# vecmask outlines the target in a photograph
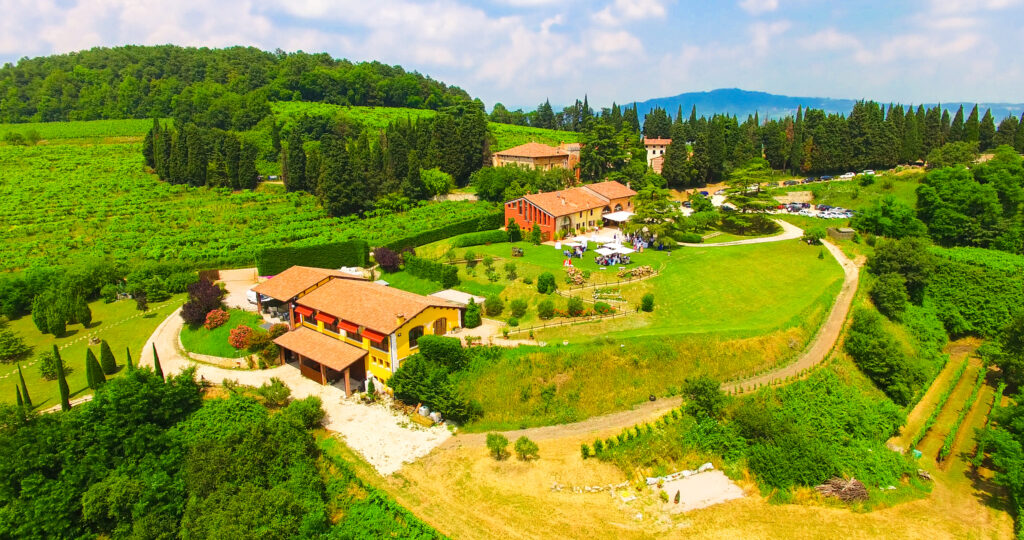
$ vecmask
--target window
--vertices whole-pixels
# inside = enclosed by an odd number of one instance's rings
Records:
[[[357,345],[362,346],[363,342],[363,337],[361,333],[350,331],[346,331],[346,338],[356,343]]]
[[[317,322],[314,316],[315,315],[302,315],[302,321],[307,324],[311,325],[315,327],[317,326]]]
[[[324,325],[324,329],[331,332],[335,334],[339,334],[339,329],[337,324],[337,320],[334,321],[336,322],[329,324],[325,322]]]
[[[422,326],[418,326],[411,329],[408,336],[410,348],[418,348],[418,339],[423,336],[424,330]]]
[[[390,338],[385,338],[380,343],[374,342],[371,338],[370,345],[375,349],[384,352],[388,352],[389,348]]]

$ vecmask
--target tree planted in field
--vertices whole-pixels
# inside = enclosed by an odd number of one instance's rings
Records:
[[[109,375],[114,374],[117,370],[116,360],[109,345],[106,340],[102,340],[100,346],[100,364],[104,374]]]
[[[58,384],[62,411],[70,410],[71,406],[69,400],[70,394],[70,390],[67,383],[63,363],[57,346],[53,344],[53,356],[56,373],[56,377]]]

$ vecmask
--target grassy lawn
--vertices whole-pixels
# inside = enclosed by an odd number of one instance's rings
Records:
[[[120,301],[108,304],[98,301],[89,304],[93,314],[93,321],[89,328],[78,325],[69,325],[66,334],[58,338],[40,333],[35,327],[30,316],[11,321],[8,326],[25,339],[26,343],[33,348],[33,356],[22,363],[22,368],[33,404],[39,409],[50,407],[59,403],[59,394],[57,382],[43,379],[40,375],[35,355],[51,349],[55,343],[60,349],[60,353],[66,367],[72,369],[67,379],[73,398],[92,392],[86,385],[86,372],[84,363],[87,347],[99,357],[99,345],[88,345],[90,337],[95,336],[108,342],[119,366],[124,366],[126,346],[130,348],[132,357],[136,364],[143,353],[142,348],[152,333],[163,320],[183,303],[185,294],[174,295],[169,301],[154,304],[145,315],[136,310],[134,301]],[[0,400],[11,403],[15,401],[12,385],[17,381],[17,367],[13,365],[0,365],[0,380],[8,383],[8,392],[0,392]]]
[[[869,186],[861,186],[858,181],[831,181],[776,188],[775,192],[811,191],[814,195],[814,204],[825,204],[852,209],[860,209],[870,206],[886,195],[893,195],[898,199],[913,207],[916,206],[916,190],[923,175],[919,173],[908,173],[903,175],[887,174],[876,176],[875,182]]]
[[[230,358],[238,358],[247,355],[248,351],[244,349],[236,349],[228,343],[228,338],[232,329],[242,325],[246,325],[256,329],[265,321],[258,314],[243,310],[231,309],[228,322],[212,330],[208,330],[202,326],[193,329],[188,326],[184,327],[181,333],[181,342],[186,351],[198,354]]]
[[[404,271],[383,274],[378,278],[385,281],[392,287],[422,295],[428,295],[443,290],[443,288],[439,282],[421,278],[412,275]]]

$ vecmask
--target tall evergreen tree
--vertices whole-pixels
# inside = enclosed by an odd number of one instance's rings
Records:
[[[293,129],[288,138],[288,145],[287,158],[288,170],[284,180],[287,191],[308,191],[306,179],[306,155],[303,146],[302,136],[299,129]]]
[[[1015,148],[1015,141],[1016,133],[1019,129],[1018,120],[1015,116],[1011,115],[1004,118],[999,124],[993,140],[993,147],[997,147],[1003,145],[1008,145]]]
[[[154,118],[154,126],[149,129],[144,137],[142,152],[147,166],[153,169],[156,169],[155,152],[155,141],[158,136],[159,130],[159,125],[158,120]]]
[[[130,372],[135,370],[134,362],[131,355],[130,348],[126,346],[126,369]]]
[[[170,168],[172,144],[173,135],[169,127],[164,126],[159,137],[156,141],[155,148],[155,152],[156,170],[159,177],[166,181],[171,181],[170,172]]]
[[[682,106],[680,103],[678,106],[676,115],[674,120],[673,125],[682,125],[683,123],[682,110]]]
[[[793,124],[793,136],[790,147],[789,164],[794,175],[802,172],[804,160],[803,152],[804,140],[803,112],[802,107],[798,105],[798,109]]]
[[[238,165],[238,180],[239,188],[244,189],[256,189],[258,182],[258,174],[255,163],[257,153],[257,149],[251,144],[247,142],[241,142]]]
[[[164,378],[164,373],[162,369],[155,345],[155,342],[152,347],[154,366],[154,373],[158,376],[163,380]]]
[[[107,341],[102,339],[100,346],[100,363],[103,373],[107,375],[114,374],[117,370],[116,360]]]
[[[555,119],[553,110],[549,100],[546,99],[544,103],[537,107],[533,126],[548,129],[555,129]]]
[[[938,106],[929,109],[926,113],[924,126],[922,130],[922,154],[926,156],[931,150],[942,146],[942,133],[941,114]]]
[[[226,173],[229,184],[231,188],[236,190],[242,188],[239,176],[239,170],[241,149],[241,145],[237,136],[233,134],[228,134],[224,140],[224,156],[226,164]]]
[[[186,127],[187,134],[187,172],[186,172],[188,184],[194,187],[198,187],[205,186],[207,182],[208,160],[204,131],[192,125]]]
[[[27,388],[27,387],[22,371],[21,367],[19,362],[17,366],[20,386],[21,386],[21,392],[24,400],[29,409],[33,408],[33,404]]]
[[[691,108],[690,115],[686,123],[686,129],[685,134],[688,142],[694,141],[696,136],[698,122],[697,117],[696,105],[694,104]]]
[[[271,125],[271,139],[273,155],[273,159],[276,160],[279,158],[282,149],[281,144],[280,130],[281,126],[274,120]]]
[[[943,109],[941,119],[941,129],[942,137],[941,144],[948,142],[949,135],[951,128],[951,119],[949,113],[947,109]]]
[[[169,181],[174,184],[183,184],[187,182],[188,167],[187,156],[187,137],[184,130],[178,130],[173,132],[171,143],[168,172],[169,174]]]
[[[89,388],[96,389],[107,381],[103,373],[103,371],[95,355],[91,349],[87,349],[86,358],[86,369]]]
[[[58,347],[54,344],[53,347],[53,352],[55,359],[55,365],[57,373],[57,378],[60,396],[62,411],[67,411],[71,408],[69,399],[70,395],[70,391],[67,383],[62,360],[59,353]]]
[[[947,138],[948,142],[959,142],[963,140],[964,136],[964,126],[963,105],[961,104],[955,114],[950,126],[949,134]]]
[[[427,198],[427,190],[421,176],[421,172],[420,163],[417,151],[414,150],[409,152],[407,163],[407,174],[402,186],[402,191],[405,196],[414,201],[423,200]]]
[[[23,409],[25,405],[22,396],[20,388],[16,385],[15,384],[16,390],[16,405],[19,409]]]
[[[979,142],[979,119],[978,106],[975,104],[965,124],[963,141],[968,142]]]
[[[993,144],[995,133],[995,126],[993,117],[990,109],[987,109],[985,114],[979,126],[979,147],[982,151],[994,148]]]
[[[366,186],[361,185],[356,174],[354,174],[350,165],[348,152],[343,141],[332,135],[325,135],[321,142],[322,161],[318,195],[322,204],[329,215],[336,216],[343,216],[358,213],[365,207],[364,195],[366,191]]]
[[[687,148],[687,144],[684,137],[681,133],[679,138],[673,138],[665,152],[661,173],[670,188],[681,188],[690,184],[693,175],[689,161],[689,154]],[[684,127],[680,124],[674,131],[683,131]]]
[[[1024,114],[1023,112],[1020,119],[1018,122],[1018,127],[1015,136],[1015,141],[1014,146],[1018,153],[1024,153]]]
[[[640,128],[637,104],[635,101],[631,107],[629,106],[624,114],[624,125],[631,129],[635,133],[640,133]]]
[[[901,144],[900,161],[904,163],[912,163],[921,158],[921,137],[917,122],[917,116],[914,112],[913,107],[909,107],[907,111],[905,118],[903,130],[903,138]]]
[[[644,137],[649,139],[662,138],[669,138],[671,130],[671,121],[665,110],[659,107],[655,107],[645,115],[643,130]]]

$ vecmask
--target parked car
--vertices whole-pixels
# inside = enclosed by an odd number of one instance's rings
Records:
[[[692,205],[690,201],[685,201],[681,204],[686,208],[692,208]]]
[[[847,172],[840,176],[840,178],[847,179],[853,178],[856,176],[855,173],[851,172]]]
[[[833,177],[829,175],[824,175],[819,177],[819,180],[824,181],[828,181],[833,179]]]
[[[720,195],[718,196],[725,195],[726,195],[726,191],[723,189],[722,189],[715,192],[715,195]]]
[[[783,183],[786,186],[790,186],[799,184],[800,182],[796,180],[788,180]]]
[[[802,208],[805,209],[810,209],[812,204],[804,202],[806,203],[800,203]]]
[[[255,305],[257,302],[258,297],[258,293],[251,289],[246,292],[246,296],[248,303]]]
[[[867,175],[874,175],[876,171],[872,170],[865,170],[860,174]]]
[[[709,197],[709,192],[707,191],[700,191],[699,193],[703,196],[707,197],[708,195]]]

